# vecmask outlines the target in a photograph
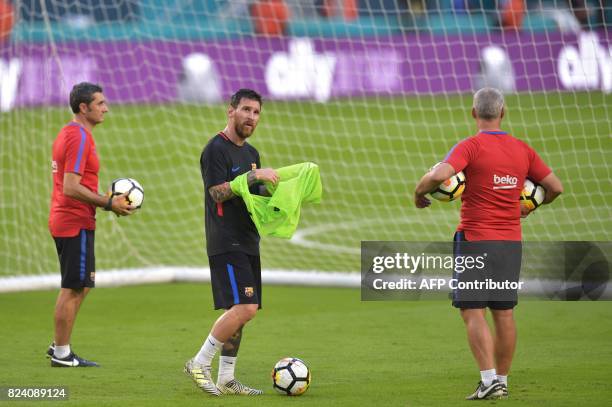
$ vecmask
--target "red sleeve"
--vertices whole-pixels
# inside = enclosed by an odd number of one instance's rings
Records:
[[[91,145],[90,141],[84,129],[76,126],[71,126],[66,129],[65,146],[65,156],[64,173],[71,172],[83,175],[87,159]]]
[[[545,163],[533,148],[526,144],[527,151],[529,160],[529,164],[528,177],[536,182],[540,182],[544,178],[549,175],[552,171]]]
[[[462,171],[470,162],[476,158],[478,150],[478,144],[473,136],[456,144],[449,152],[443,161],[452,166],[456,173]]]

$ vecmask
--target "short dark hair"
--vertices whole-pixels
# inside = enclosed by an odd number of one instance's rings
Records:
[[[230,101],[230,105],[235,108],[239,105],[240,101],[244,98],[251,100],[258,101],[261,107],[263,103],[261,95],[254,90],[245,88],[241,88],[235,93],[231,97]]]
[[[102,87],[96,84],[91,83],[87,82],[82,82],[73,86],[73,87],[70,93],[70,105],[72,112],[76,114],[80,112],[80,104],[84,103],[88,105],[93,101],[94,97],[93,98],[94,93],[102,93],[103,91]]]

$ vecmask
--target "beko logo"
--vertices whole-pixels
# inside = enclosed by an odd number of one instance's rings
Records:
[[[509,175],[500,176],[494,173],[493,177],[493,181],[494,185],[493,189],[511,189],[516,188],[518,182],[518,178],[513,176]]]

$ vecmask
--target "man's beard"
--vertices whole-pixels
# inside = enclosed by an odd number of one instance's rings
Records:
[[[242,125],[237,124],[235,127],[235,131],[239,138],[243,139],[243,140],[251,136],[254,131],[254,126],[251,126],[251,130],[250,133],[247,134],[245,130],[245,126],[244,124]]]

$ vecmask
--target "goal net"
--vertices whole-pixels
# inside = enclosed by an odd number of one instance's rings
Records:
[[[56,273],[59,265],[47,224],[52,183],[51,145],[60,128],[71,119],[67,98],[73,84],[86,80],[102,85],[111,111],[93,133],[101,162],[100,191],[105,191],[114,178],[133,177],[145,187],[145,201],[136,215],[124,218],[97,211],[97,270],[168,266],[205,267],[203,189],[199,166],[200,152],[209,139],[225,126],[228,97],[241,86],[258,90],[265,98],[259,127],[250,141],[260,152],[263,166],[278,167],[311,160],[319,165],[324,189],[322,204],[303,207],[299,228],[292,240],[262,238],[263,268],[285,270],[359,271],[361,240],[450,241],[459,219],[459,203],[434,203],[429,210],[416,210],[412,196],[417,180],[458,141],[476,133],[470,114],[472,91],[489,84],[505,92],[507,112],[503,128],[532,145],[563,181],[566,193],[550,207],[543,207],[522,223],[525,240],[611,240],[612,232],[611,146],[612,45],[609,24],[610,11],[588,1],[585,9],[573,10],[560,1],[503,2],[475,1],[350,1],[80,0],[1,0],[0,19],[0,276]]]

